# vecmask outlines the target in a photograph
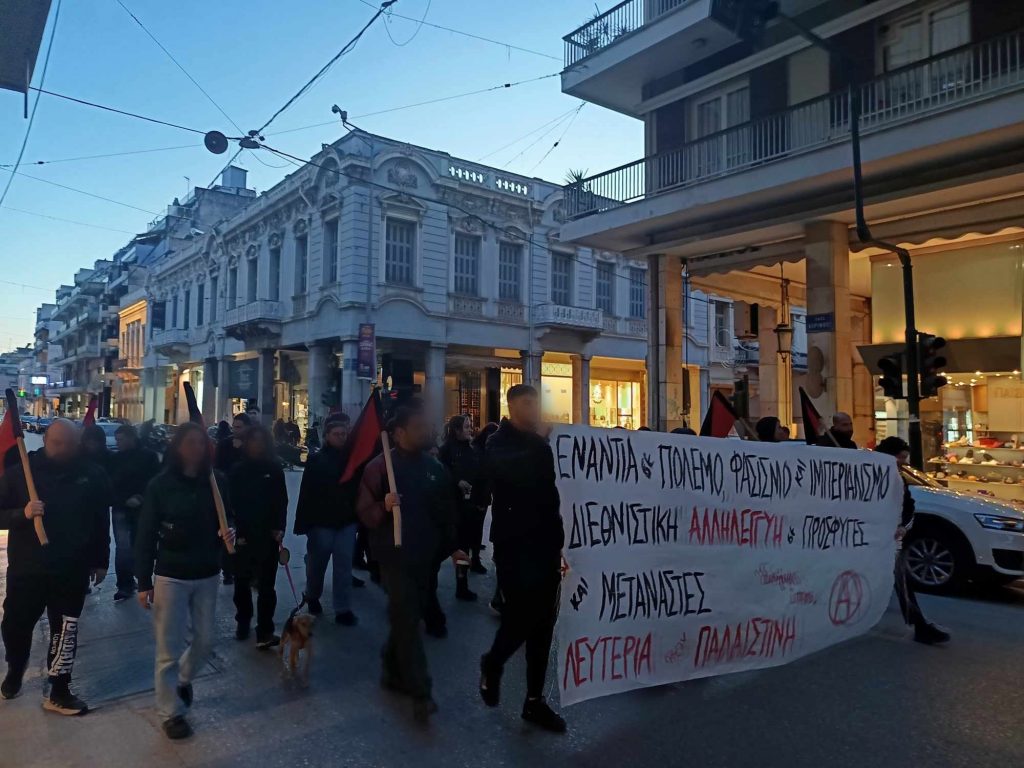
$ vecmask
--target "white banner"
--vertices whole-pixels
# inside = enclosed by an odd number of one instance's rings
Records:
[[[893,458],[869,452],[814,447],[567,426],[551,435],[570,572],[562,583],[557,671],[563,705],[635,688],[784,664],[867,631],[878,622],[890,599],[903,485]]]

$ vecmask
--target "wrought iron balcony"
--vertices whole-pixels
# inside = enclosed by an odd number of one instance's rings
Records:
[[[224,318],[224,327],[229,336],[240,339],[267,336],[273,336],[279,334],[283,317],[283,304],[279,301],[264,299],[258,299],[226,311]]]
[[[966,106],[981,100],[1024,88],[1024,30],[960,48],[877,77],[856,89],[837,91],[795,106],[777,114],[736,126],[669,150],[572,183],[565,187],[566,214],[571,218],[581,218],[680,188],[692,186],[812,151],[828,145],[849,140],[851,97],[858,96],[861,110],[860,127],[864,135],[882,131],[912,119]]]
[[[607,11],[593,18],[563,38],[564,46],[564,66],[568,67],[611,45],[621,38],[633,32],[670,11],[685,4],[691,0],[625,0]]]
[[[599,310],[591,308],[576,307],[553,304],[543,304],[533,308],[534,323],[539,326],[546,326],[562,328],[572,330],[594,331],[599,332],[604,329],[603,313]]]

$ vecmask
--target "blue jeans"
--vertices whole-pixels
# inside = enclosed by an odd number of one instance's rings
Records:
[[[324,582],[328,562],[333,558],[332,597],[335,614],[351,611],[352,572],[352,563],[356,534],[356,525],[352,524],[343,528],[337,529],[323,527],[312,527],[307,534],[307,551],[305,595],[308,600],[319,600],[323,592]]]
[[[186,714],[186,706],[177,693],[177,686],[190,684],[206,663],[212,649],[219,576],[193,580],[181,580],[156,575],[154,583],[153,609],[156,646],[155,686],[157,708],[164,719]]]
[[[134,570],[134,557],[133,550],[139,510],[115,506],[112,510],[112,520],[115,545],[115,562],[116,584],[117,591],[127,594],[135,593],[136,585]]]

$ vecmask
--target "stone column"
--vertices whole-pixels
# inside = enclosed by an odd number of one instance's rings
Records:
[[[307,384],[309,416],[310,423],[326,415],[327,410],[322,401],[323,396],[330,386],[331,357],[332,351],[330,342],[315,342],[307,345],[308,351]]]
[[[574,410],[577,415],[576,422],[586,426],[590,426],[590,374],[591,354],[582,354],[574,357],[574,391],[577,395],[578,401]]]
[[[358,341],[354,339],[342,340],[341,406],[343,411],[355,420],[363,407],[369,391],[366,383],[361,381],[357,377],[358,349]]]
[[[275,349],[260,349],[259,354],[259,373],[258,404],[260,412],[260,419],[263,424],[268,427],[273,424],[275,413],[274,386],[275,376]]]
[[[533,352],[526,350],[520,350],[523,373],[523,383],[533,386],[539,393],[541,390],[541,371],[543,351],[534,350]]]
[[[219,372],[217,358],[210,357],[205,359],[203,369],[203,391],[201,407],[204,419],[208,425],[217,424],[217,384]]]
[[[849,282],[849,252],[847,226],[841,222],[819,221],[805,225],[805,250],[807,285],[807,315],[828,315],[832,330],[808,333],[808,357],[807,392],[827,421],[837,411],[851,412],[853,407],[853,387]]]
[[[681,263],[679,257],[654,255],[648,258],[649,267],[647,271],[649,315],[648,332],[648,349],[649,424],[653,430],[667,431],[684,425],[684,412],[682,352],[684,337],[682,314],[682,284]]]
[[[232,409],[230,405],[229,388],[229,380],[230,358],[218,358],[217,366],[216,420],[224,420],[231,421],[233,416]]]
[[[778,355],[778,339],[774,329],[779,322],[779,310],[760,304],[758,312],[759,329],[758,334],[759,350],[758,391],[759,417],[775,416],[786,426],[792,423],[793,414],[791,372],[791,354],[784,359]]]
[[[430,344],[425,357],[425,377],[424,398],[427,408],[428,415],[435,425],[442,426],[445,418],[445,395],[446,345]]]

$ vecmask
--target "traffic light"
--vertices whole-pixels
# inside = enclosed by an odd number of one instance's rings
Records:
[[[894,399],[904,399],[903,384],[902,358],[899,353],[894,353],[881,358],[877,364],[883,375],[877,381],[885,396]]]
[[[939,336],[919,332],[918,339],[919,366],[921,381],[920,394],[922,398],[936,396],[940,388],[947,384],[947,378],[940,373],[947,363],[945,356],[941,354],[941,350],[946,346],[946,340]]]

